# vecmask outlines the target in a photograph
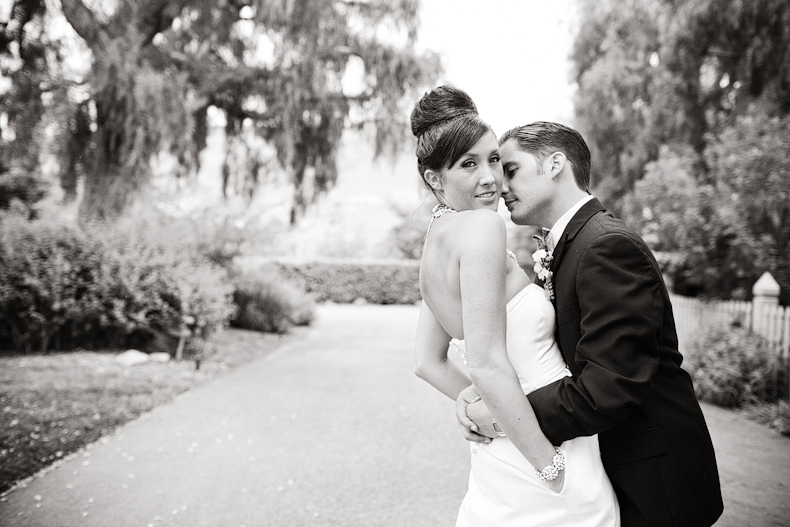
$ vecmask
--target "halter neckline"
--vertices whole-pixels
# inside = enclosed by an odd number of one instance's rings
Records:
[[[454,213],[458,211],[442,203],[439,203],[433,207],[432,212],[432,216],[428,227],[426,232],[425,239],[427,240],[429,234],[432,226],[435,220],[448,213]],[[507,248],[506,252],[507,256],[518,266],[518,260],[515,254]]]
[[[432,215],[425,237],[427,239],[434,221],[445,214],[458,211],[442,203],[438,203],[432,210]]]

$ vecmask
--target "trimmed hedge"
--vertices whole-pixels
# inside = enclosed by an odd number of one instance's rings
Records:
[[[245,266],[249,271],[253,266],[263,271],[268,267],[273,267],[287,280],[302,288],[318,301],[329,301],[339,303],[350,303],[362,301],[377,304],[412,304],[421,300],[419,288],[419,262],[407,260],[377,260],[371,261],[349,260],[329,260],[303,261],[279,259]]]

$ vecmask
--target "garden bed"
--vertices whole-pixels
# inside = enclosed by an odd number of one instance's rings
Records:
[[[228,329],[216,335],[208,344],[209,352],[201,361],[197,370],[195,360],[161,363],[151,362],[125,368],[115,361],[116,352],[78,352],[0,356],[0,493],[5,492],[16,482],[28,477],[109,433],[120,425],[136,418],[217,374],[264,356],[301,331],[285,335],[281,335],[234,329]]]

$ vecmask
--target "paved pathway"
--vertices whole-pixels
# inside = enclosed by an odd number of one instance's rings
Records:
[[[263,359],[214,380],[126,426],[74,459],[9,494],[0,505],[0,526],[179,526],[236,527],[343,526],[432,527],[451,526],[465,489],[469,452],[455,425],[452,403],[411,374],[411,348],[418,310],[413,306],[323,306],[312,330]],[[705,406],[719,456],[727,512],[717,526],[778,526],[790,523],[790,441],[731,412]]]

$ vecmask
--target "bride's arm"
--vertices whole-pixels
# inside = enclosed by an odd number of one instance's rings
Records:
[[[521,387],[506,351],[506,234],[504,222],[496,212],[481,210],[466,216],[464,225],[458,225],[460,254],[460,279],[463,323],[469,372],[474,383],[497,423],[530,464],[538,470],[552,464],[555,449],[542,432],[534,412]]]
[[[455,363],[448,358],[448,348],[451,338],[442,327],[424,300],[421,304],[415,344],[415,361],[414,372],[418,376],[455,401],[461,391],[471,385],[471,380],[468,374]]]

